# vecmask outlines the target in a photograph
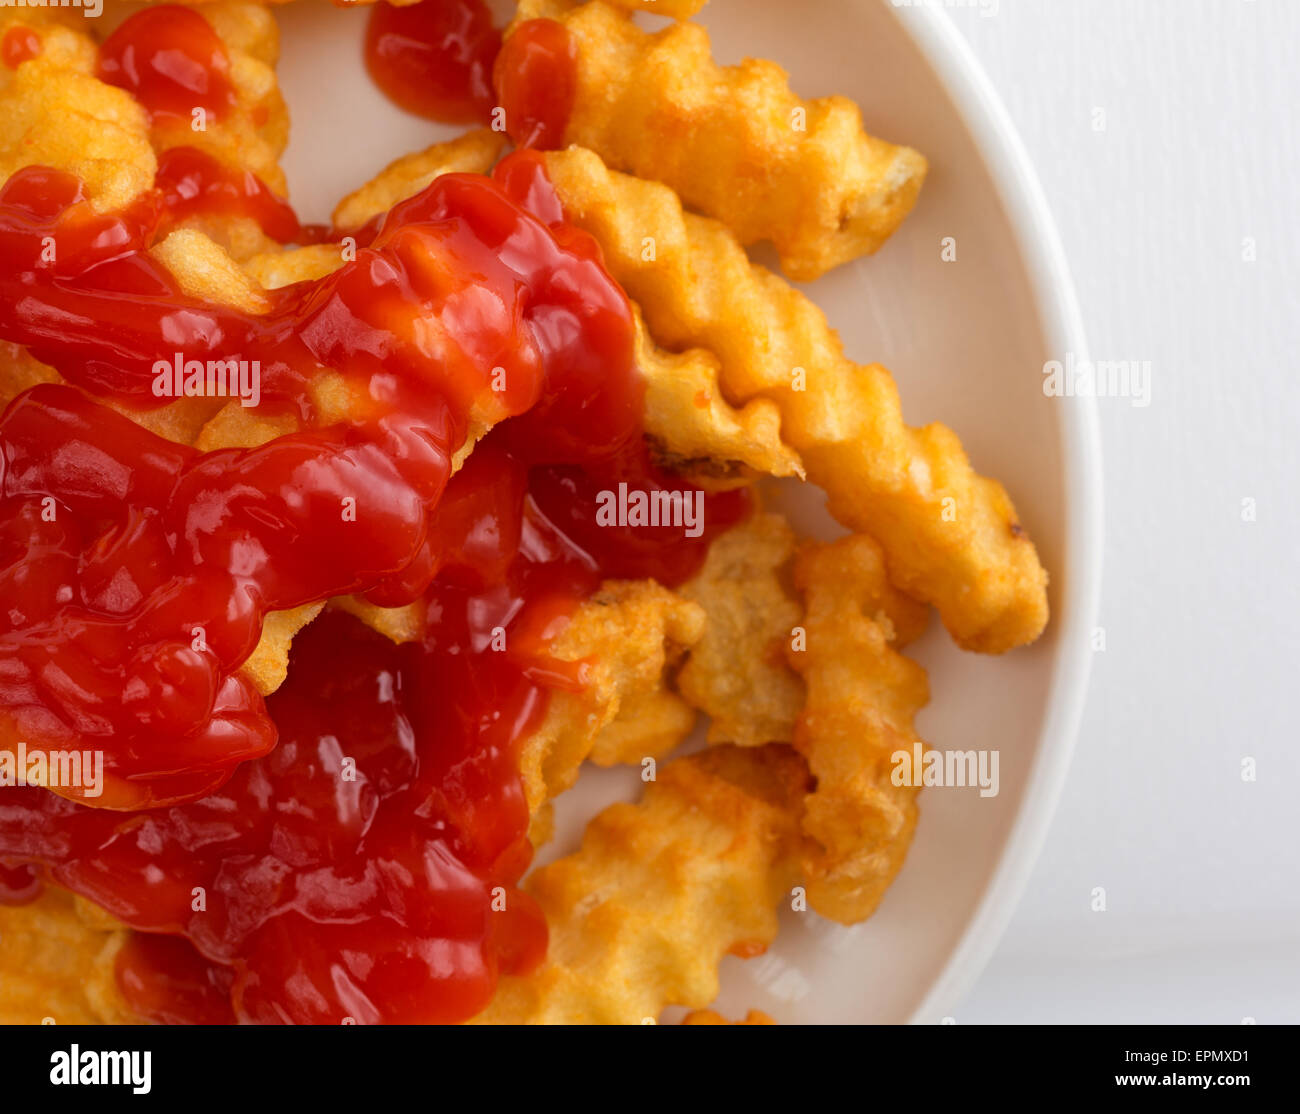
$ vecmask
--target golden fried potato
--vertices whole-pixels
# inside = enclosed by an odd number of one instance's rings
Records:
[[[475,129],[453,140],[435,144],[422,151],[404,156],[392,162],[374,178],[342,200],[335,209],[332,217],[335,227],[341,229],[356,229],[401,201],[422,191],[436,178],[446,173],[487,173],[499,157],[506,142],[505,134],[485,129]]]
[[[203,14],[226,46],[237,103],[223,118],[186,122],[150,121],[147,113],[126,91],[100,81],[95,75],[98,44],[121,20],[86,21],[78,11],[36,7],[0,8],[0,34],[14,24],[31,28],[42,41],[42,53],[11,70],[0,65],[0,181],[22,166],[40,164],[70,171],[85,180],[90,201],[100,211],[122,208],[153,184],[158,153],[182,145],[206,151],[231,167],[251,171],[282,197],[287,187],[277,160],[288,142],[288,115],[273,69],[278,53],[278,31],[273,18],[260,4],[237,0],[220,0],[205,6]],[[180,226],[203,232],[238,259],[266,249],[273,243],[250,217],[210,213],[185,219]]]
[[[150,410],[135,409],[125,404],[109,400],[105,404],[156,435],[180,444],[195,444],[212,417],[215,408],[224,404],[222,399],[195,397],[176,400],[161,407]]]
[[[63,379],[58,372],[34,359],[23,347],[7,341],[0,341],[0,411],[17,395],[30,388],[43,383],[62,383]]]
[[[244,271],[225,249],[205,234],[192,228],[182,227],[171,233],[152,248],[149,253],[172,273],[184,294],[215,303],[232,306],[247,313],[262,314],[269,310],[269,302],[262,287]]]
[[[207,118],[197,127],[194,122],[159,121],[152,130],[152,142],[159,153],[176,146],[195,147],[210,154],[227,165],[251,171],[281,197],[287,194],[286,180],[278,161],[289,140],[289,115],[273,69],[279,57],[279,31],[273,15],[261,4],[246,0],[216,0],[201,7],[200,12],[221,39],[230,60],[230,78],[237,98],[234,108],[219,119]]]
[[[802,859],[809,905],[824,916],[846,925],[871,916],[902,864],[917,821],[916,787],[893,785],[891,756],[921,741],[913,726],[914,715],[929,700],[925,670],[890,647],[895,626],[888,616],[902,605],[887,579],[881,549],[867,537],[851,536],[829,544],[806,543],[797,554],[794,579],[806,602],[805,646],[788,650],[787,659],[807,685],[807,700],[795,730],[795,747],[806,757],[817,787],[805,800],[803,831],[810,840]]]
[[[658,348],[650,338],[639,310],[634,306],[637,364],[646,380],[645,429],[653,451],[660,463],[707,490],[721,490],[751,483],[757,474],[803,477],[803,466],[797,454],[781,440],[779,409],[768,399],[753,399],[738,411],[728,404],[719,385],[719,363],[713,355],[698,348],[674,354]]]
[[[583,760],[589,759],[599,766],[640,763],[645,757],[659,758],[672,750],[692,731],[697,713],[668,687],[668,674],[700,632],[702,620],[697,608],[652,582],[609,582],[594,597],[580,605],[552,648],[560,661],[590,661],[587,690],[581,693],[552,692],[547,713],[533,736],[524,743],[527,795],[536,820],[534,835],[542,842],[549,838],[549,819],[538,820],[548,799],[571,785]],[[341,597],[330,602],[397,643],[413,641],[423,636],[422,612],[418,604],[400,608],[380,608],[357,597]]]
[[[686,213],[668,187],[608,171],[594,153],[575,148],[546,155],[547,168],[571,219],[598,238],[610,272],[638,302],[656,343],[672,348],[703,347],[719,357],[722,390],[734,404],[769,398],[780,409],[783,439],[799,452],[810,479],[827,492],[830,512],[848,528],[875,536],[885,548],[892,580],[909,595],[935,605],[959,646],[994,654],[1034,640],[1047,621],[1046,575],[1002,485],[974,473],[955,433],[936,423],[917,429],[904,425],[896,388],[884,367],[851,363],[819,308],[773,273],[751,263],[735,238],[718,222]],[[647,260],[641,246],[647,236],[655,242],[654,260]]]
[[[599,0],[575,6],[570,0],[521,0],[513,27],[531,18],[550,18],[565,25],[577,54],[576,95],[563,141],[595,150],[610,166],[671,185],[690,207],[724,222],[744,244],[771,239],[781,256],[782,269],[794,280],[812,280],[841,263],[877,250],[911,211],[927,170],[921,154],[866,135],[857,106],[843,96],[804,100],[790,92],[786,73],[772,61],[748,59],[738,66],[720,67],[712,60],[707,32],[695,23],[676,23],[653,35],[640,30],[625,13]]]
[[[692,1011],[683,1018],[681,1024],[690,1025],[776,1025],[775,1020],[762,1011],[751,1009],[743,1020],[733,1022],[729,1021],[719,1013],[710,1009]]]
[[[586,687],[582,692],[553,691],[543,722],[521,745],[520,766],[526,800],[533,811],[571,786],[604,730],[615,722],[626,702],[646,699],[665,690],[665,669],[702,635],[705,616],[700,608],[653,581],[648,581],[607,581],[593,596],[578,607],[565,628],[550,645],[550,654],[562,662],[587,662]],[[641,755],[625,756],[622,751],[629,735],[626,719],[600,750],[605,763],[640,760]],[[692,727],[682,717],[675,721],[655,711],[659,754],[670,748],[664,732],[680,731],[678,742]]]
[[[262,695],[269,695],[278,689],[287,677],[289,653],[293,639],[300,630],[317,617],[324,607],[324,603],[312,603],[291,610],[268,613],[263,622],[262,632],[254,651],[241,667],[241,672],[247,676]]]
[[[655,347],[635,306],[636,358],[647,384],[645,427],[658,461],[707,490],[722,490],[751,483],[756,475],[803,476],[798,454],[780,439],[780,413],[771,401],[756,398],[738,411],[728,404],[718,383],[718,361],[702,349],[673,353]],[[338,228],[356,228],[424,188],[439,175],[452,172],[485,173],[498,158],[504,138],[482,128],[398,160],[342,201],[334,212],[333,221]],[[338,245],[329,244],[258,253],[241,264],[266,290],[318,278],[337,268],[343,262]]]
[[[700,604],[708,618],[703,636],[691,649],[675,683],[686,701],[710,716],[709,743],[729,742],[744,746],[793,741],[795,721],[804,703],[804,684],[786,663],[783,649],[791,643],[804,611],[795,596],[787,567],[795,551],[794,533],[780,515],[755,512],[749,519],[716,538],[700,571],[678,590],[681,595]]]
[[[0,93],[4,90],[24,65],[33,65],[41,61],[54,68],[92,75],[97,61],[96,46],[84,33],[85,17],[81,11],[52,5],[43,7],[11,4],[0,7],[0,38],[14,26],[33,31],[40,43],[40,53],[13,67],[0,65]]]
[[[0,65],[0,182],[24,166],[43,165],[72,173],[83,179],[90,204],[100,212],[122,208],[152,186],[157,164],[146,111],[127,93],[94,78],[96,47],[87,35],[66,25],[69,14],[49,9],[0,7],[0,35],[15,24],[31,28],[42,41],[42,53],[11,70]],[[70,13],[84,26],[79,13]]]
[[[297,431],[301,427],[297,417],[287,413],[264,415],[253,409],[244,407],[240,402],[228,402],[201,428],[194,445],[201,451],[209,452],[227,448],[256,448],[274,439]]]
[[[344,261],[341,246],[335,242],[303,247],[271,248],[241,261],[241,265],[247,274],[268,291],[301,282],[311,281],[324,277],[340,267]]]
[[[636,765],[648,758],[659,759],[673,751],[693,730],[696,719],[696,711],[679,696],[664,686],[648,692],[633,694],[623,701],[615,718],[602,729],[593,744],[589,758],[596,766]]]
[[[246,0],[221,0],[204,5],[201,12],[220,37],[230,58],[230,76],[238,99],[234,110],[219,120],[207,120],[200,131],[191,126],[160,124],[153,128],[153,144],[160,153],[173,146],[198,147],[227,165],[252,172],[280,197],[287,197],[287,181],[278,161],[289,141],[289,116],[274,69],[279,55],[279,27],[265,6]],[[252,218],[233,214],[202,214],[187,218],[181,224],[209,235],[239,261],[272,248],[275,243]]]
[[[637,1023],[656,1018],[668,1004],[703,1007],[718,994],[718,963],[728,951],[751,957],[767,948],[777,932],[776,908],[794,881],[799,837],[799,801],[808,784],[803,761],[787,747],[744,748],[719,747],[668,763],[647,787],[641,804],[615,803],[589,822],[580,850],[534,872],[525,885],[544,909],[550,932],[548,957],[531,976],[503,979],[492,1005],[475,1020],[481,1023]]]
[[[114,961],[127,933],[104,912],[60,889],[49,886],[35,902],[19,906],[0,905],[0,1024],[40,1024],[48,1018],[57,1024],[129,1023],[135,1020],[115,982]]]
[[[391,608],[379,607],[357,596],[344,596],[331,600],[329,606],[352,614],[372,629],[399,644],[416,641],[423,636],[424,628],[423,609],[418,602],[403,607]]]

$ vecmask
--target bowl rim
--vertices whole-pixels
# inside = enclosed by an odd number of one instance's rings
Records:
[[[1103,547],[1102,460],[1096,400],[1079,396],[1057,408],[1066,496],[1065,545],[1069,572],[1059,606],[1056,658],[1052,671],[1046,709],[1023,798],[983,895],[940,971],[910,1015],[909,1023],[927,1023],[938,1017],[949,1018],[988,963],[1021,898],[1041,850],[1067,776],[1082,715],[1092,661],[1091,634],[1098,611]],[[1039,179],[1014,123],[969,43],[937,3],[897,3],[887,4],[941,82],[976,144],[1001,199],[1027,273],[1049,351],[1088,359],[1082,318],[1063,246]]]

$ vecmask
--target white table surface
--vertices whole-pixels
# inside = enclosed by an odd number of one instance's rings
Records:
[[[1094,359],[1151,361],[1152,403],[1100,399],[1106,495],[1106,564],[1099,622],[1105,630],[1069,782],[1036,870],[993,961],[955,1015],[956,1022],[1300,1022],[1300,592],[1300,187],[1300,3],[1295,0],[956,0],[944,4],[994,80],[1036,164],[1068,250]],[[1095,887],[1105,887],[1106,910],[1092,911]],[[1255,759],[1257,781],[1241,778],[1245,758]],[[1255,522],[1242,520],[1246,499],[1254,500]]]

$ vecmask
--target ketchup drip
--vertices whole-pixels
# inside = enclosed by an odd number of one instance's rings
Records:
[[[42,891],[42,883],[36,870],[30,866],[7,867],[0,863],[0,904],[15,905],[25,904],[35,899]]]
[[[115,974],[118,985],[138,1017],[160,1024],[233,1024],[236,1020],[230,997],[234,974],[230,968],[206,962],[184,937],[166,935],[131,933],[115,959]]]
[[[190,127],[197,107],[214,120],[221,120],[238,102],[230,74],[230,61],[221,38],[203,16],[192,9],[174,5],[158,5],[132,14],[100,46],[96,76],[102,81],[126,90],[146,109],[155,125],[181,123]]]
[[[415,5],[395,7],[383,2],[375,4],[369,16],[365,44],[366,66],[378,86],[395,104],[413,114],[450,123],[488,122],[495,102],[491,81],[493,63],[502,41],[483,0],[423,0]]]
[[[9,28],[0,39],[0,60],[8,69],[15,69],[24,62],[40,57],[43,50],[40,38],[33,30],[19,25]]]
[[[366,66],[379,88],[398,106],[415,114],[450,123],[491,122],[493,108],[503,108],[505,129],[517,146],[551,150],[562,146],[576,91],[576,50],[563,24],[547,19],[524,21],[503,43],[482,0],[425,0],[412,6],[394,7],[382,2],[372,8],[366,38]]]
[[[576,49],[563,24],[547,19],[524,21],[506,40],[494,67],[494,83],[499,101],[504,110],[507,133],[517,145],[547,150],[562,148],[576,93]]]
[[[161,194],[160,203],[168,218],[177,222],[196,215],[244,216],[253,219],[267,236],[281,243],[302,242],[307,238],[320,238],[306,233],[289,203],[276,195],[251,171],[227,167],[210,154],[192,147],[181,146],[168,149],[160,155],[154,185]]]
[[[0,566],[11,611],[0,619],[0,706],[33,728],[64,715],[83,747],[91,724],[122,780],[113,804],[159,804],[163,791],[202,798],[140,812],[93,808],[33,787],[0,791],[0,866],[37,866],[43,878],[87,896],[141,931],[119,958],[119,982],[138,1013],[158,1021],[448,1021],[469,1018],[488,1003],[499,973],[526,973],[544,953],[545,924],[516,883],[531,858],[517,756],[556,687],[581,689],[582,666],[553,660],[546,646],[572,609],[606,577],[652,576],[673,584],[697,569],[712,535],[745,513],[743,494],[709,497],[702,538],[675,528],[595,527],[597,496],[618,486],[697,493],[650,464],[641,428],[643,385],[634,367],[630,305],[598,263],[595,243],[566,223],[539,156],[523,152],[504,161],[493,178],[446,175],[380,221],[368,246],[332,277],[272,294],[272,311],[259,319],[185,298],[141,251],[152,235],[151,212],[94,217],[72,181],[48,171],[20,172],[0,193],[1,296],[0,335],[26,343],[75,382],[145,403],[160,334],[263,358],[263,398],[313,417],[306,383],[318,368],[334,368],[354,381],[357,406],[349,423],[280,438],[259,449],[202,453],[163,441],[69,387],[43,386],[18,397],[1,420]],[[384,604],[418,599],[424,638],[399,648],[342,613],[328,612],[296,637],[288,681],[264,705],[233,672],[268,608],[365,589]],[[506,416],[447,483],[447,459],[473,408]],[[191,689],[222,682],[203,730],[180,732],[204,702]],[[206,657],[175,635],[199,614],[209,623]],[[58,264],[36,266],[34,245],[53,233]],[[357,522],[340,523],[341,493],[359,493]],[[133,700],[122,662],[155,683]],[[79,704],[46,678],[75,674]],[[36,513],[45,494],[59,507],[52,523]],[[484,387],[504,367],[506,391]]]

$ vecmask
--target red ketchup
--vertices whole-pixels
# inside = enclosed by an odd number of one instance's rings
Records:
[[[483,0],[423,0],[415,5],[396,7],[380,2],[372,8],[366,33],[365,52],[366,66],[378,86],[395,104],[414,114],[449,123],[488,122],[495,100],[492,85],[492,66],[502,41]]]
[[[704,531],[596,526],[596,500],[620,485],[700,495],[652,466],[645,447],[630,308],[587,236],[568,224],[536,154],[512,155],[490,177],[446,175],[357,234],[358,252],[329,277],[272,292],[260,317],[189,297],[147,251],[174,221],[202,212],[247,214],[282,242],[306,237],[290,209],[259,182],[187,147],[162,156],[155,190],[122,213],[96,214],[72,175],[29,166],[0,187],[0,339],[23,345],[67,380],[20,394],[0,416],[0,747],[77,748],[104,754],[105,786],[0,789],[0,902],[30,901],[46,881],[86,896],[135,929],[117,960],[118,983],[137,1014],[159,1022],[432,1022],[468,1019],[487,1005],[500,974],[526,974],[545,953],[545,922],[516,884],[532,858],[517,761],[556,688],[580,690],[585,668],[550,657],[548,642],[602,579],[650,576],[675,584],[697,569],[712,535],[746,513],[743,494],[707,498]],[[233,103],[227,55],[209,25],[190,10],[162,6],[131,16],[103,46],[101,76],[132,91],[158,120],[187,119],[195,106],[219,115]],[[177,387],[205,416],[231,401],[205,389],[230,364],[257,369],[260,413],[296,415],[303,429],[256,448],[202,452],[155,436],[98,400],[150,409]],[[294,639],[288,681],[264,702],[240,670],[269,612],[354,593],[383,606],[415,604],[422,636],[399,647],[342,612],[329,610]],[[408,23],[465,64],[447,70],[480,107],[495,34],[477,14],[445,23],[427,6]],[[341,377],[351,398],[346,421],[323,422],[310,387],[326,371]],[[474,423],[496,424],[453,478],[450,458]]]
[[[500,104],[504,110],[507,133],[516,144],[545,150],[561,148],[576,93],[576,49],[563,25],[552,20],[537,19],[524,22],[507,39],[497,59],[494,71],[494,82]]]
[[[576,92],[576,50],[563,24],[547,19],[524,21],[503,43],[482,0],[425,0],[410,7],[394,7],[381,2],[372,9],[366,39],[366,64],[377,85],[394,103],[415,114],[447,122],[490,122],[493,108],[502,107],[506,131],[517,145],[548,149],[561,148]]]
[[[0,39],[0,60],[8,69],[15,69],[24,62],[40,57],[43,49],[40,37],[32,30],[17,24],[9,28]]]
[[[652,576],[674,584],[697,569],[711,537],[746,512],[743,494],[708,497],[701,538],[677,528],[597,527],[596,499],[619,486],[697,493],[650,464],[642,431],[643,383],[634,364],[630,304],[600,264],[595,242],[566,222],[539,156],[524,151],[505,160],[492,177],[448,174],[386,215],[351,261],[326,278],[270,293],[270,312],[257,317],[187,297],[145,251],[158,232],[158,200],[107,217],[90,212],[75,178],[34,167],[16,173],[0,191],[0,338],[23,344],[73,385],[41,385],[14,399],[0,420],[0,743],[102,749],[109,778],[104,796],[79,802],[37,787],[0,789],[0,864],[81,893],[139,931],[118,959],[119,982],[136,1011],[157,1021],[434,1022],[468,1019],[487,1005],[499,974],[528,972],[545,952],[545,923],[516,885],[531,858],[517,756],[556,687],[581,688],[583,668],[549,657],[548,641],[603,578]],[[255,449],[202,452],[158,438],[75,388],[140,406],[155,405],[153,363],[180,350],[186,359],[259,360],[262,409],[298,414],[306,428]],[[294,640],[288,681],[264,703],[238,671],[269,612],[350,592],[388,606],[417,601],[424,637],[399,647],[340,612],[328,611]],[[320,426],[308,387],[326,369],[345,377],[356,401],[344,424]],[[498,422],[453,478],[448,463],[474,416]],[[55,239],[54,262],[41,261],[46,236]]]
[[[246,216],[254,220],[268,237],[282,243],[302,242],[304,231],[289,203],[276,195],[253,172],[225,166],[213,156],[195,148],[182,146],[168,149],[160,155],[154,184],[161,193],[161,203],[167,215],[178,222],[195,215],[215,214],[229,216]]]
[[[158,5],[141,10],[124,21],[99,47],[98,79],[128,91],[149,113],[154,123],[193,123],[195,108],[202,108],[209,117],[218,121],[236,105],[236,93],[230,77],[230,60],[220,37],[202,15],[192,9],[175,5]]]
[[[0,904],[13,905],[22,905],[34,900],[42,891],[42,884],[36,870],[30,866],[7,867],[0,864]]]

